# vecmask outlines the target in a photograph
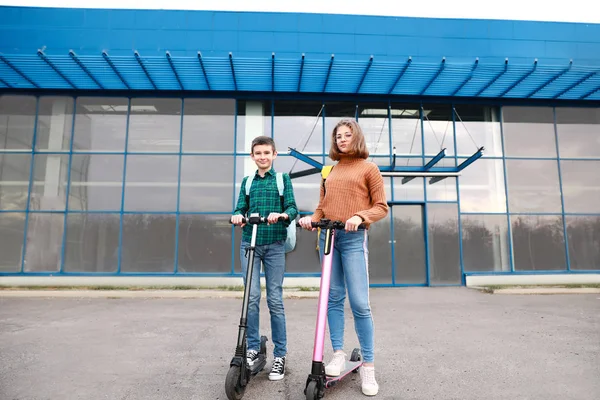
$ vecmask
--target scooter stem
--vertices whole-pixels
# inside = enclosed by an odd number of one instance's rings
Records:
[[[248,258],[246,281],[244,291],[241,316],[240,321],[238,337],[238,348],[241,348],[244,344],[247,326],[247,316],[249,303],[249,299],[253,273],[256,241],[258,226],[257,224],[252,224],[252,234]]]
[[[313,356],[313,361],[318,362],[323,362],[325,334],[327,317],[328,302],[333,255],[334,247],[334,229],[329,227],[326,231],[325,236],[324,257],[323,257],[321,278],[318,305],[317,322],[316,326]]]

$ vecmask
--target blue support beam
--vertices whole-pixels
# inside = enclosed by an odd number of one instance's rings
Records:
[[[203,61],[201,52],[199,51],[198,50],[197,56],[201,67],[208,90],[212,90],[210,84],[206,71]]]
[[[426,171],[428,170],[441,160],[441,159],[445,157],[446,153],[446,148],[444,148],[423,167],[423,170]]]
[[[535,59],[533,68],[525,74],[524,75],[524,76],[519,79],[514,83],[503,91],[500,95],[500,97],[503,97],[528,77],[536,71],[537,67],[538,60],[536,59]]]
[[[38,49],[37,53],[39,57],[43,59],[46,63],[49,66],[66,82],[74,89],[77,89],[77,86],[62,73],[47,57],[43,52],[42,50]]]
[[[582,100],[590,96],[599,91],[600,91],[600,86],[597,87],[585,93],[581,96],[580,95],[579,99]]]
[[[332,54],[331,57],[325,81],[322,91],[323,92],[325,92],[327,87],[328,82],[331,72],[334,60],[334,54]]]
[[[566,68],[556,75],[552,77],[539,86],[534,90],[527,95],[526,98],[530,98],[531,97],[550,84],[562,76],[570,70],[572,66],[573,62],[573,60],[571,59],[568,67]]]
[[[232,52],[229,52],[229,57],[230,65],[235,92],[236,91],[238,90],[237,86],[237,82],[235,72],[233,61]]]
[[[319,168],[319,172],[323,167],[323,164],[322,164],[307,156],[299,152],[295,149],[293,148],[289,148],[290,153],[289,154],[294,157],[301,161],[302,161],[310,165],[315,168]]]
[[[479,62],[479,58],[477,57],[469,75],[468,76],[452,93],[451,96],[455,96],[472,78],[473,77]]]
[[[406,63],[401,70],[399,74],[390,88],[387,94],[391,94],[396,87],[398,83],[402,77],[406,72],[412,61],[412,57],[409,56],[409,57]]]
[[[442,72],[444,69],[446,60],[443,56],[441,64],[439,68],[434,75],[421,91],[419,95],[424,95],[425,93],[428,89],[439,76]]]
[[[472,155],[460,164],[457,167],[457,172],[459,172],[474,162],[481,157],[482,157],[483,153],[484,147],[480,147],[477,151],[477,152]]]
[[[372,55],[371,54],[370,59],[365,70],[363,74],[360,82],[356,90],[355,89],[355,93],[359,93],[361,87],[367,75],[369,70],[373,63],[374,56]]]
[[[320,173],[321,169],[319,168],[311,168],[306,170],[295,172],[289,173],[290,180],[291,179],[293,179],[305,176],[307,176],[315,174]]]
[[[88,76],[99,88],[103,90],[105,89],[103,85],[97,80],[89,70],[79,59],[73,50],[70,50],[69,53],[70,56],[74,61]]]
[[[114,73],[118,76],[121,81],[125,86],[128,90],[132,89],[120,73],[110,58],[107,52],[103,50],[102,55],[102,56],[112,69]]]
[[[494,84],[500,77],[506,73],[508,66],[508,58],[506,58],[504,67],[503,71],[498,74],[489,82],[475,94],[475,97],[479,97],[479,95]]]
[[[151,76],[147,70],[140,56],[138,51],[136,50],[134,53],[136,59],[138,63],[142,69],[147,78],[152,85],[155,91],[156,89],[157,91],[157,87],[154,82]]]
[[[588,74],[576,82],[560,92],[553,96],[553,99],[556,99],[560,97],[577,86],[584,82],[592,77],[597,74],[597,71]]]
[[[39,85],[32,80],[28,77],[16,67],[7,59],[2,55],[0,53],[0,60],[1,60],[9,67],[24,79],[29,83],[36,88],[39,88]]]
[[[298,83],[297,92],[300,92],[302,77],[304,67],[305,59],[305,54],[303,53],[301,58],[301,62],[299,74]]]
[[[173,72],[175,76],[179,86],[181,90],[185,90],[178,73],[175,67],[173,62],[169,51],[166,51],[166,57]]]
[[[271,76],[271,91],[274,92],[275,90],[275,54],[273,51],[272,55],[272,59]]]
[[[0,83],[1,83],[5,86],[9,88],[13,88],[12,87],[9,83],[4,80],[0,78]]]

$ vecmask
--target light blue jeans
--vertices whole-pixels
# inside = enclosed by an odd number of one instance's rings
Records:
[[[346,295],[346,288],[354,318],[355,330],[361,347],[362,361],[369,363],[374,362],[374,327],[369,300],[368,246],[368,234],[366,230],[360,230],[356,232],[348,232],[336,229],[332,265],[330,290],[328,302],[328,321],[333,351],[343,350],[344,332],[344,306]],[[320,237],[320,254],[323,258],[325,231],[323,230]]]
[[[259,323],[261,291],[260,286],[260,276],[261,260],[264,266],[266,285],[267,304],[270,312],[272,339],[274,346],[274,357],[284,357],[287,352],[286,323],[283,301],[283,282],[285,267],[284,241],[278,241],[272,244],[256,246],[253,271],[249,299],[247,330],[247,349],[258,351],[260,346]],[[251,245],[247,242],[241,241],[240,256],[244,285],[246,285],[246,274],[248,261],[245,249]]]

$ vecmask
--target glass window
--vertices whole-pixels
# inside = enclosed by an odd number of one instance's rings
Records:
[[[234,163],[234,156],[199,156],[191,155],[182,157],[181,166],[181,174],[180,211],[186,212],[191,211],[214,212],[218,211],[225,212],[229,212],[232,206],[233,185],[232,183]]]
[[[176,214],[165,215],[157,214],[123,214],[123,232],[121,256],[121,272],[166,273],[174,273]]]
[[[564,239],[563,220],[561,216],[511,216],[514,263],[515,270],[523,271],[538,270],[566,270],[566,256]]]
[[[464,268],[465,271],[505,272],[510,271],[508,224],[507,215],[488,215],[464,214],[461,216],[462,232],[463,258]]]
[[[85,97],[78,97],[76,103],[76,112],[73,151],[105,151],[125,152],[125,141],[127,126],[128,98]]]
[[[504,144],[506,156],[531,157],[556,157],[556,143],[555,138],[553,109],[549,107],[502,107]]]
[[[362,129],[370,155],[390,155],[390,141],[389,112],[387,103],[359,103],[357,111],[358,121]]]
[[[457,201],[457,189],[456,185],[457,181],[457,177],[446,177],[439,181],[433,181],[434,177],[427,177],[426,179],[427,201],[446,201],[453,202]],[[437,167],[455,167],[455,160],[445,158],[436,164]]]
[[[19,272],[21,267],[21,262],[23,246],[25,217],[25,213],[16,213],[6,212],[0,214],[0,255],[0,272]]]
[[[179,162],[179,156],[151,155],[128,155],[126,167],[125,202],[125,211],[175,211],[177,204],[177,193]]]
[[[593,216],[566,216],[567,231],[569,248],[570,268],[573,270],[600,270],[600,216]]]
[[[556,112],[557,130],[560,156],[566,158],[600,157],[600,108],[556,108]]]
[[[422,137],[420,113],[420,105],[416,104],[408,104],[392,103],[390,111],[391,117],[392,147],[395,149],[397,156],[407,156],[422,155]]]
[[[383,219],[371,225],[368,234],[368,270],[370,283],[375,284],[392,284],[392,270],[391,237],[391,223],[392,219],[389,212]]]
[[[181,118],[181,99],[168,99],[134,98],[131,102],[128,137],[128,152],[179,152],[180,146]]]
[[[178,273],[231,273],[231,256],[232,230],[229,222],[230,214],[224,215],[185,215],[181,214],[179,222]],[[240,249],[238,244],[236,250]]]
[[[491,212],[506,213],[506,200],[503,164],[502,160],[488,159],[479,159],[462,171],[462,175],[459,178],[460,202],[460,207],[462,212]],[[458,162],[465,161],[459,159]]]
[[[64,225],[64,213],[30,213],[27,228],[27,236],[26,251],[24,263],[24,272],[55,272],[60,270]]]
[[[31,164],[31,154],[0,154],[0,210],[25,210],[27,205],[28,188],[29,184]]]
[[[429,105],[425,104],[423,107],[423,130],[425,145],[425,155],[436,156],[444,147],[446,150],[446,156],[452,156],[455,154],[454,147],[454,129],[452,119],[452,108],[448,105]]]
[[[74,99],[71,97],[45,97],[40,97],[36,139],[36,150],[59,151],[69,151],[72,132],[73,119]]]
[[[325,117],[325,140],[324,153],[328,155],[331,147],[331,139],[334,128],[341,119],[357,119],[358,107],[355,102],[327,102],[324,109]],[[366,132],[362,131],[364,135]]]
[[[2,95],[0,98],[0,149],[13,150],[31,150],[34,132],[36,111],[36,97],[29,96]]]
[[[67,218],[67,232],[66,236],[64,270],[68,272],[99,272],[103,273],[116,272],[118,265],[118,253],[120,229],[120,221],[119,214],[86,213],[68,213]]]
[[[232,153],[234,144],[235,106],[235,99],[184,99],[184,107],[183,130],[182,136],[184,152],[223,152]]]
[[[600,213],[600,161],[583,161],[563,160],[561,163],[561,170],[565,212],[582,213]]]
[[[406,183],[402,184],[403,177],[396,178],[392,178],[394,182],[394,196],[393,201],[424,201],[424,189],[423,180],[424,178],[420,177],[416,177],[412,179]]]
[[[419,205],[403,205],[401,206],[392,206],[390,215],[393,215],[394,231],[393,243],[394,249],[395,284],[427,284],[427,272],[425,256],[424,225],[423,220],[423,206]]]
[[[57,211],[65,209],[66,201],[66,191],[69,159],[69,155],[43,154],[36,154],[34,157],[34,162],[33,185],[30,196],[30,210],[52,210]]]
[[[256,137],[261,136],[266,136],[273,137],[272,132],[271,109],[271,102],[255,101],[247,101],[239,100],[237,106],[237,128],[236,143],[237,152],[250,153],[252,140]],[[285,137],[289,137],[294,143],[298,140],[295,129],[290,132],[290,127],[281,131]],[[285,153],[288,146],[284,146],[281,142],[282,137],[275,138],[277,150]]]
[[[321,273],[321,263],[317,246],[318,244],[318,231],[313,232],[298,228],[297,233],[295,249],[291,252],[286,254],[286,273]],[[235,271],[241,274],[241,267],[239,253],[241,237],[241,230],[236,228],[234,243],[235,265]]]
[[[559,183],[558,178],[558,166],[556,161],[546,160],[513,160],[506,160],[509,206],[510,212],[561,212],[562,208],[561,204]]]
[[[455,122],[457,149],[459,155],[468,156],[473,155],[481,146],[485,147],[484,152],[484,156],[502,156],[502,142],[498,108],[493,107],[470,105],[458,105],[454,107],[455,115]]]
[[[71,164],[71,184],[69,192],[69,210],[90,210],[117,211],[121,209],[124,155],[90,154],[73,154]]]
[[[449,284],[459,285],[462,281],[460,263],[458,222],[458,208],[456,204],[427,204],[429,256],[430,272],[430,285]]]
[[[323,106],[321,102],[279,101],[275,101],[274,128],[274,138],[279,154],[288,153],[288,148],[293,148],[302,153],[316,153],[321,154],[323,150]],[[325,153],[328,154],[329,148],[326,148]],[[238,151],[239,149],[239,137],[238,139]]]

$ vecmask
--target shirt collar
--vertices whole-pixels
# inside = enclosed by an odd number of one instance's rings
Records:
[[[273,167],[264,175],[267,176],[265,175],[275,176],[276,174],[276,172],[274,168]],[[258,168],[255,173],[255,176],[260,176],[258,170]]]

